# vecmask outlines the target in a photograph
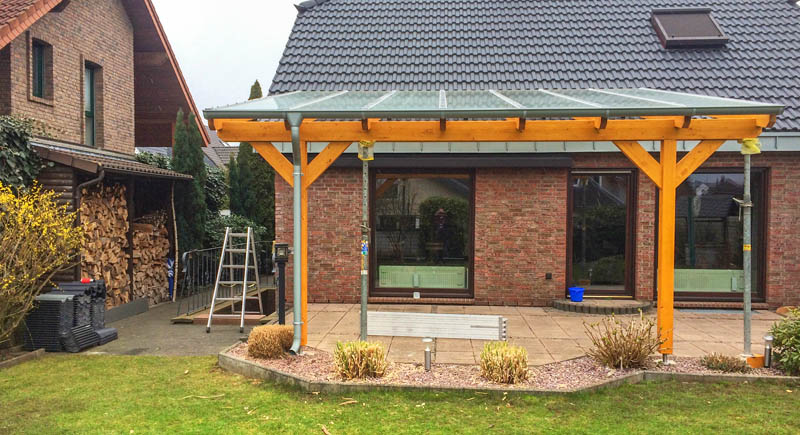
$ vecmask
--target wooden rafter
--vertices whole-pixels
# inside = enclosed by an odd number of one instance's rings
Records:
[[[352,142],[331,142],[311,161],[303,175],[303,186],[306,188],[310,186],[318,177],[322,175],[335,160],[350,146]]]
[[[677,165],[676,172],[676,186],[680,185],[685,180],[725,142],[721,140],[706,140],[701,142],[691,150],[688,154],[683,157]]]
[[[293,186],[293,164],[270,142],[252,142],[251,145],[273,168],[290,186]]]
[[[652,180],[657,187],[662,187],[662,177],[660,164],[636,141],[614,141],[614,144],[643,172]]]

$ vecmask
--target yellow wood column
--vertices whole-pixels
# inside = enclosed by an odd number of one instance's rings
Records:
[[[676,183],[676,140],[663,140],[661,144],[660,160],[661,172],[661,187],[659,197],[658,235],[657,301],[657,325],[660,337],[663,341],[659,349],[660,353],[664,355],[673,354],[674,306],[674,263],[675,229]]]
[[[302,322],[301,331],[301,346],[307,346],[308,324],[308,187],[305,182],[306,172],[308,168],[307,142],[301,142],[301,167],[302,171],[301,194],[301,270],[301,318]]]

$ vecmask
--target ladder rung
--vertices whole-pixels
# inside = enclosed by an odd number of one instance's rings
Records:
[[[212,318],[241,318],[241,313],[237,314],[213,314]],[[255,312],[247,312],[244,314],[261,314],[263,313]]]
[[[249,250],[242,248],[227,248],[225,252],[228,253],[245,253]]]
[[[227,285],[242,285],[244,281],[219,281],[218,283],[220,284]],[[256,281],[251,281],[249,280],[245,283],[248,285],[257,285]]]
[[[217,297],[216,300],[219,301],[240,301],[242,300],[241,296],[237,297]],[[249,296],[244,299],[248,300],[256,300],[260,299],[257,297]]]
[[[232,237],[246,237],[249,235],[246,233],[229,233],[229,236]]]
[[[253,265],[248,266],[242,265],[225,265],[224,263],[222,267],[226,268],[237,269],[243,269],[246,267],[251,268],[249,269],[254,269],[257,267]]]

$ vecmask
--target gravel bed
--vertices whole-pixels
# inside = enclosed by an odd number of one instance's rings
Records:
[[[700,363],[700,358],[676,357],[670,359],[676,363],[668,365],[658,364],[650,370],[657,371],[675,373],[710,374],[732,374],[717,370],[712,370],[707,368]],[[780,376],[785,374],[781,371],[773,368],[758,368],[756,369],[751,369],[746,373],[732,373],[735,374],[744,374],[760,376]]]
[[[431,372],[426,372],[421,364],[390,362],[385,377],[346,381],[355,384],[362,384],[366,383],[380,385],[388,384],[439,387],[455,387],[519,389],[535,389],[559,391],[566,391],[591,386],[607,380],[617,378],[632,372],[631,370],[615,370],[600,366],[587,356],[574,359],[530,368],[528,381],[512,385],[496,383],[482,378],[478,365],[433,364]],[[301,377],[313,381],[344,382],[334,371],[332,355],[322,350],[306,347],[302,356],[287,355],[278,359],[269,359],[253,358],[247,354],[247,343],[242,343],[230,350],[230,354],[259,364],[263,366]]]

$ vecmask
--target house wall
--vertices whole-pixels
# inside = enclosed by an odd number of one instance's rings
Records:
[[[47,126],[49,134],[55,139],[83,144],[83,73],[85,60],[99,65],[102,69],[98,82],[102,88],[97,94],[97,132],[99,148],[134,154],[134,64],[133,27],[120,0],[84,0],[71,2],[62,12],[49,12],[9,44],[10,62],[11,113],[43,121]],[[53,91],[52,99],[39,99],[31,95],[30,45],[32,37],[52,45]]]
[[[568,169],[496,169],[475,170],[475,236],[474,287],[476,304],[547,306],[556,298],[564,297],[566,274]],[[361,175],[358,169],[331,168],[312,185],[309,195],[309,302],[355,302],[359,301],[360,284],[358,248],[360,215]],[[800,303],[800,273],[800,197],[800,153],[770,152],[752,156],[753,167],[767,168],[767,260],[766,301],[772,307]],[[657,188],[645,175],[638,172],[635,223],[635,298],[652,300],[654,296]],[[284,180],[276,179],[276,239],[292,244],[292,190]],[[620,153],[573,153],[574,169],[634,169],[633,165]],[[740,168],[744,165],[739,153],[717,153],[700,168]],[[287,268],[287,294],[291,300],[291,260]],[[552,279],[546,279],[546,273],[552,273]]]
[[[8,115],[11,109],[10,102],[11,95],[10,76],[10,47],[5,47],[0,50],[0,115]]]

